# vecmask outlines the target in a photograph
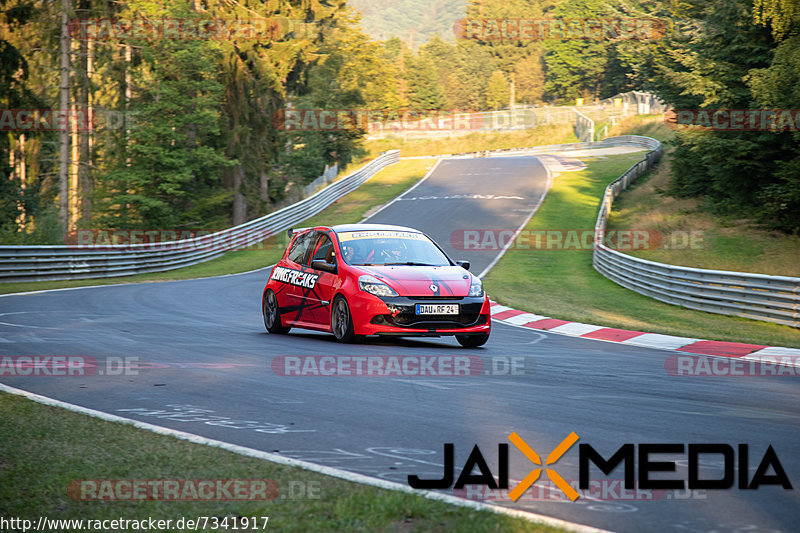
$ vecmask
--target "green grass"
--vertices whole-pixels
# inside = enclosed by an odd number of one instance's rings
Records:
[[[196,265],[171,271],[105,279],[6,283],[0,284],[0,294],[58,288],[143,282],[165,281],[206,277],[250,271],[273,264],[281,257],[287,243],[286,233],[284,232],[247,249],[227,253],[222,257]],[[329,225],[357,222],[370,210],[384,204],[400,194],[423,177],[436,161],[430,159],[404,160],[381,171],[368,182],[327,208],[317,215],[303,222],[298,226]]]
[[[108,422],[34,402],[17,396],[0,393],[0,484],[0,516],[37,520],[40,515],[54,519],[173,519],[206,516],[224,518],[269,516],[268,527],[257,531],[305,532],[310,531],[376,531],[553,532],[561,530],[486,511],[476,511],[426,499],[417,495],[374,488],[201,445],[137,429],[127,424]],[[274,480],[284,495],[270,501],[233,502],[125,501],[104,502],[73,499],[66,491],[73,480],[127,480],[179,479]],[[313,498],[288,498],[289,486],[311,490]]]
[[[676,198],[666,194],[670,178],[671,155],[666,153],[657,170],[640,178],[615,201],[609,224],[610,229],[637,229],[654,230],[660,233],[665,245],[654,249],[632,251],[631,255],[654,261],[693,267],[796,277],[800,277],[800,237],[762,229],[752,220],[715,216],[703,209],[701,198]],[[662,129],[672,133],[662,124]]]
[[[604,277],[592,268],[592,250],[525,250],[513,246],[485,279],[487,292],[499,303],[535,313],[562,319],[642,331],[720,340],[795,347],[800,347],[800,331],[786,326],[690,310],[657,301],[621,287]],[[641,158],[641,152],[615,156],[587,162],[587,170],[574,173],[564,173],[557,177],[543,204],[527,226],[527,230],[592,229],[604,187]]]
[[[674,137],[674,130],[669,128],[664,121],[662,116],[656,115],[637,115],[623,118],[614,126],[609,131],[609,136],[628,135],[640,135],[650,137],[658,140],[662,142],[668,141]]]

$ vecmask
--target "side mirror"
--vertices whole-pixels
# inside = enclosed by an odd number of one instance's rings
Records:
[[[466,270],[469,270],[471,265],[470,266],[470,262],[465,260],[460,260],[455,263],[459,266],[460,266]]]
[[[336,271],[336,264],[329,263],[323,260],[314,260],[311,265],[313,269],[332,273]]]

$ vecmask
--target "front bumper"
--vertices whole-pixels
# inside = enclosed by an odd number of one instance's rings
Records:
[[[360,291],[350,303],[356,335],[418,336],[472,335],[489,333],[491,325],[489,300],[487,296],[477,297],[379,297]],[[460,313],[456,315],[416,315],[416,304],[458,304]]]

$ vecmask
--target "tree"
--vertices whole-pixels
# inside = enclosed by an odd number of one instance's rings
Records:
[[[501,71],[496,71],[491,74],[487,89],[487,103],[491,109],[500,109],[508,106],[510,95],[510,87],[508,81]]]
[[[496,61],[492,56],[489,50],[477,43],[469,41],[462,41],[455,44],[449,44],[435,37],[419,50],[419,56],[426,59],[432,63],[438,76],[438,82],[444,93],[447,102],[446,106],[451,109],[477,110],[486,108],[486,92],[489,79],[489,73],[498,70]]]
[[[608,69],[608,43],[598,39],[582,39],[572,30],[570,25],[565,24],[564,37],[560,36],[552,31],[548,34],[551,38],[545,40],[544,58],[547,70],[545,89],[551,98],[572,99],[577,97],[592,98],[596,97],[601,93],[603,80]],[[553,12],[554,17],[567,20],[574,19],[583,20],[604,18],[610,14],[606,3],[602,0],[568,0],[556,6]]]
[[[678,108],[745,109],[764,107],[797,109],[797,43],[789,43],[785,48],[779,39],[760,23],[754,23],[755,12],[750,0],[734,0],[724,3],[692,3],[687,11],[690,16],[682,31],[667,39],[664,54],[658,57],[653,83],[664,100]],[[800,168],[797,135],[788,132],[691,130],[677,132],[670,189],[675,195],[701,197],[708,208],[715,212],[759,218],[769,226],[786,231],[800,231],[800,198],[797,172]]]
[[[348,13],[342,13],[337,25],[326,31],[324,40],[319,49],[320,59],[309,66],[303,91],[291,97],[291,105],[297,109],[325,109],[350,112],[355,116],[361,111],[384,110],[397,110],[402,102],[398,83],[400,66],[395,64],[403,46],[396,40],[391,48],[370,40],[358,27],[358,17]],[[366,132],[362,124],[354,124],[352,128],[342,131],[287,132],[284,136],[286,149],[280,152],[278,162],[281,173],[302,183],[308,182],[318,177],[327,165],[337,164],[344,166],[351,162],[361,151],[361,142]]]
[[[52,138],[52,133],[11,129],[0,133],[0,238],[4,242],[17,243],[28,242],[37,243],[60,238],[62,230],[52,207],[55,203],[55,192],[47,189],[37,175],[38,163],[35,157],[39,152],[44,138]],[[0,15],[0,110],[14,110],[42,108],[45,104],[36,92],[36,72],[31,63],[31,36],[36,35],[41,28],[30,28],[35,20],[42,15],[41,9],[31,3],[23,2],[1,2],[3,9]],[[48,158],[56,162],[56,157],[48,151]]]
[[[136,122],[128,138],[127,160],[118,164],[105,179],[106,212],[101,220],[112,227],[153,228],[217,227],[228,224],[227,208],[229,195],[224,194],[220,181],[223,169],[238,163],[225,156],[221,130],[222,119],[220,105],[223,95],[223,86],[217,79],[220,52],[213,43],[203,40],[173,40],[161,39],[140,49],[141,62],[134,72],[134,79],[138,80],[130,106]]]
[[[417,109],[436,110],[445,108],[447,101],[440,84],[439,77],[434,64],[430,59],[423,55],[409,61],[408,65],[409,97],[410,103],[412,107]]]
[[[545,75],[543,65],[542,54],[532,54],[517,62],[512,73],[512,79],[514,80],[515,98],[516,102],[529,103],[541,103],[544,96],[544,91]]]
[[[780,109],[800,109],[800,22],[800,6],[797,2],[774,0],[755,0],[754,20],[758,24],[770,27],[774,38],[778,44],[769,67],[751,70],[746,79],[756,102],[767,108]],[[778,134],[782,141],[781,150],[786,160],[777,160],[775,168],[775,182],[764,187],[759,196],[764,206],[761,218],[772,227],[787,232],[800,233],[800,132]]]
[[[508,39],[491,39],[475,41],[483,48],[490,53],[497,67],[514,86],[516,101],[524,103],[536,103],[541,101],[544,93],[544,84],[545,78],[542,72],[542,62],[544,49],[542,41],[535,39],[526,40],[512,37]],[[540,19],[551,14],[558,0],[470,0],[467,9],[467,17],[475,19]]]

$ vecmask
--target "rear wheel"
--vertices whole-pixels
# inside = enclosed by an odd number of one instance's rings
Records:
[[[456,339],[462,347],[468,348],[472,348],[482,346],[488,341],[489,335],[487,332],[486,334],[476,335],[455,335]]]
[[[346,299],[342,296],[337,296],[334,300],[331,312],[331,327],[336,340],[340,342],[347,343],[359,342],[363,340],[363,336],[355,335],[354,330],[351,313]]]
[[[285,327],[281,324],[279,308],[275,293],[271,289],[266,291],[263,300],[263,308],[262,310],[265,326],[268,332],[272,334],[284,334],[290,332],[290,327]]]

